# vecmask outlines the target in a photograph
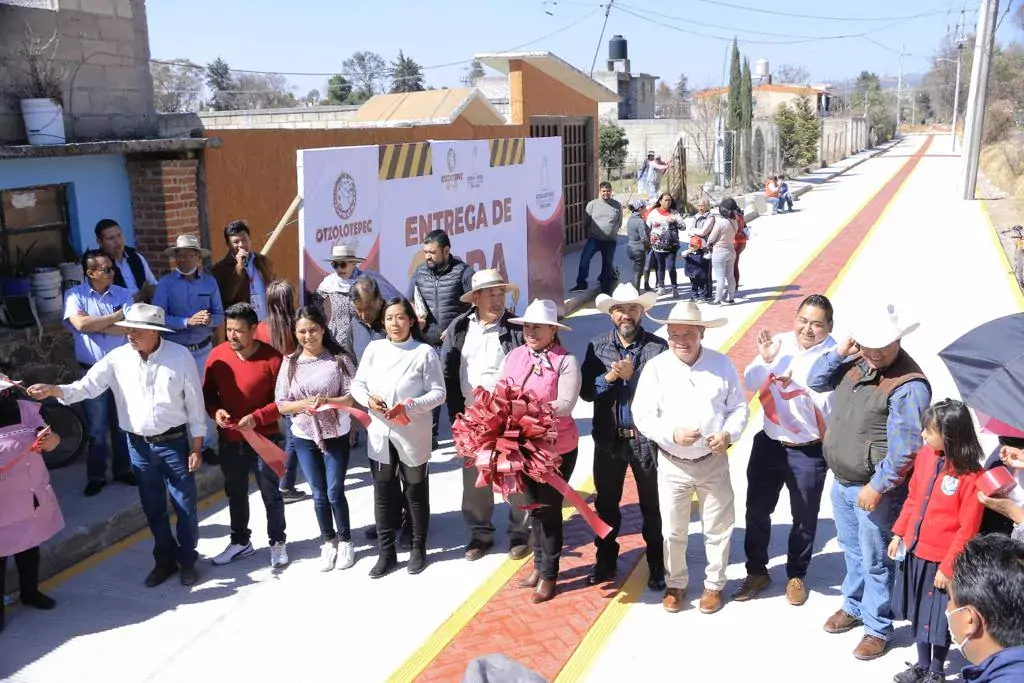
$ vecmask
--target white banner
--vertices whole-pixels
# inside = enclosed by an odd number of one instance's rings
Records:
[[[327,273],[331,247],[335,244],[351,244],[366,261],[363,269],[378,270],[397,288],[404,292],[413,272],[423,261],[421,242],[431,230],[444,229],[452,244],[452,253],[474,269],[495,268],[523,290],[525,296],[517,303],[520,313],[532,298],[551,298],[561,304],[564,227],[561,174],[561,141],[557,138],[529,139],[518,138],[506,140],[435,141],[397,145],[304,150],[298,152],[299,190],[304,202],[300,215],[301,277],[305,291],[313,291]]]

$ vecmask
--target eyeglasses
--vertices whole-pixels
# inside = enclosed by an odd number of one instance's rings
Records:
[[[350,265],[355,265],[351,262],[333,262],[332,265],[334,269],[340,269],[346,267]]]
[[[115,269],[112,267],[108,267],[104,268],[95,268],[91,271],[106,275],[115,273]]]

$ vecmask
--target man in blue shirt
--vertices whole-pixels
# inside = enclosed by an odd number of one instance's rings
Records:
[[[209,251],[201,247],[198,237],[194,235],[182,235],[177,238],[175,245],[164,252],[175,257],[176,269],[159,280],[152,302],[166,312],[166,326],[174,330],[173,334],[164,335],[167,340],[184,346],[194,357],[201,379],[211,350],[214,332],[224,321],[224,311],[219,287],[214,277],[200,269],[202,258],[209,256]],[[203,444],[204,450],[214,450],[216,430],[208,419],[208,432]]]
[[[87,282],[68,290],[65,300],[64,324],[72,331],[76,358],[83,373],[111,351],[125,343],[126,328],[114,325],[124,319],[124,307],[132,302],[132,297],[126,288],[114,285],[115,270],[111,258],[98,250],[88,250],[83,254],[82,263]],[[114,480],[133,486],[136,482],[131,468],[125,433],[119,428],[113,393],[108,390],[99,396],[83,402],[89,441],[89,451],[87,459],[87,483],[84,494],[88,497],[98,494],[106,484],[107,452],[112,452],[112,470]]]

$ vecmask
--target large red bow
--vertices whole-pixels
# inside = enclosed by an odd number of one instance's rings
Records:
[[[477,487],[489,486],[507,501],[510,495],[525,493],[523,475],[555,488],[577,509],[598,536],[605,537],[611,530],[559,474],[562,457],[550,449],[557,435],[556,421],[551,405],[507,380],[498,383],[493,393],[479,387],[474,390],[474,403],[454,420],[452,432],[457,452],[466,459],[465,467],[478,467]],[[540,504],[532,504],[521,509],[537,508]]]

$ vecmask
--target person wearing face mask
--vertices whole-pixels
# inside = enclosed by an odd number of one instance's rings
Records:
[[[273,266],[269,258],[253,249],[249,228],[243,220],[236,220],[229,223],[224,229],[224,238],[229,250],[224,258],[213,266],[212,273],[218,284],[222,298],[222,303],[224,310],[236,303],[249,303],[256,312],[260,321],[267,319],[267,286],[275,280]]]
[[[830,633],[845,633],[863,624],[864,635],[852,654],[859,660],[873,660],[885,654],[893,631],[892,594],[895,565],[886,553],[893,525],[907,495],[907,479],[922,443],[922,413],[931,403],[931,388],[922,370],[901,345],[901,340],[919,327],[917,323],[903,324],[893,305],[885,307],[874,305],[855,318],[847,338],[817,359],[808,377],[808,387],[817,392],[833,391],[832,417],[824,441],[824,457],[835,478],[831,494],[838,540],[845,557],[846,575],[842,586],[843,606],[825,621],[824,629]]]
[[[185,347],[193,356],[201,379],[205,371],[206,364],[213,347],[213,333],[224,321],[224,311],[220,289],[215,278],[201,269],[202,259],[209,256],[209,251],[201,247],[199,239],[196,235],[180,235],[173,246],[164,251],[168,255],[173,255],[176,263],[176,269],[159,279],[153,298],[153,305],[165,310],[166,326],[175,331],[165,337],[170,341]],[[205,455],[209,461],[216,461],[216,427],[210,418],[203,446]]]
[[[597,553],[595,565],[587,580],[589,585],[596,585],[616,578],[619,545],[616,541],[622,518],[620,505],[627,469],[633,470],[643,522],[642,529],[649,572],[648,587],[655,591],[665,590],[662,522],[658,501],[657,472],[657,447],[636,430],[631,413],[634,392],[644,366],[667,348],[667,343],[642,327],[642,316],[656,304],[657,297],[654,293],[640,294],[632,284],[620,284],[611,296],[599,295],[596,301],[597,310],[610,316],[614,329],[590,340],[582,368],[581,399],[594,403],[593,437],[595,448],[593,471],[596,493],[595,507],[598,514],[612,529],[608,536],[595,538]]]
[[[695,302],[676,303],[665,320],[647,314],[652,321],[668,326],[668,351],[649,361],[637,384],[632,409],[636,429],[659,447],[658,478],[659,506],[665,529],[666,591],[661,605],[667,612],[676,613],[683,609],[688,578],[687,549],[693,494],[698,495],[708,563],[699,610],[708,615],[722,608],[731,537],[735,524],[734,494],[730,478],[727,450],[740,437],[749,416],[746,400],[736,369],[728,357],[702,345],[705,329],[725,326],[725,318],[705,320]]]
[[[1017,683],[1024,680],[1024,544],[996,533],[971,539],[953,563],[953,574],[949,587],[949,608],[945,614],[952,641],[972,665],[964,667],[961,673],[963,680],[975,683]]]
[[[506,356],[498,373],[499,381],[509,380],[513,385],[532,392],[539,401],[549,401],[556,419],[556,438],[550,449],[561,458],[559,474],[565,481],[569,480],[577,460],[579,433],[571,413],[580,395],[581,379],[579,363],[560,342],[557,332],[571,329],[558,321],[557,307],[553,301],[537,299],[528,306],[521,317],[511,318],[509,322],[523,326],[524,345],[513,350]],[[520,588],[533,588],[531,603],[546,602],[554,597],[563,541],[562,496],[554,487],[524,477],[527,503],[540,505],[530,511],[533,545],[534,568],[527,577],[517,583]]]
[[[811,295],[802,302],[797,311],[792,331],[772,336],[764,327],[756,335],[758,354],[745,370],[744,381],[748,391],[756,393],[765,388],[772,401],[761,400],[775,410],[766,409],[763,429],[754,438],[747,467],[746,528],[744,543],[747,577],[732,599],[740,602],[749,600],[772,583],[768,570],[771,517],[784,487],[789,491],[792,522],[788,545],[786,598],[791,605],[798,606],[806,602],[808,595],[804,580],[811,560],[821,499],[828,470],[822,451],[822,427],[826,426],[831,410],[831,392],[817,392],[806,388],[808,375],[818,357],[837,346],[831,335],[833,324],[832,303],[824,295]],[[786,399],[783,394],[803,393]]]
[[[403,479],[412,529],[412,543],[407,570],[411,574],[418,574],[426,568],[426,540],[429,522],[428,462],[431,455],[431,411],[445,401],[445,388],[441,362],[436,352],[425,342],[417,325],[415,309],[408,300],[399,298],[387,302],[384,309],[384,324],[388,339],[371,341],[361,359],[350,390],[354,400],[370,409],[371,421],[368,431],[367,453],[374,484],[374,507],[379,553],[377,562],[370,572],[370,578],[379,578],[396,569],[395,524],[401,515],[401,486],[398,479]]]
[[[479,387],[492,392],[497,382],[499,369],[507,354],[523,343],[522,328],[509,322],[513,315],[506,307],[507,293],[517,300],[519,291],[517,286],[506,283],[497,269],[487,269],[474,273],[471,289],[461,299],[472,304],[471,310],[455,319],[448,328],[441,353],[446,389],[446,402],[451,422],[474,402],[474,390]],[[474,561],[483,557],[493,544],[495,528],[492,523],[494,495],[490,487],[476,487],[477,471],[475,467],[463,467],[462,509],[471,537],[465,553],[466,560]],[[513,501],[509,506],[508,534],[509,538],[509,556],[516,561],[528,554],[529,531],[526,511],[520,508],[521,501]]]

